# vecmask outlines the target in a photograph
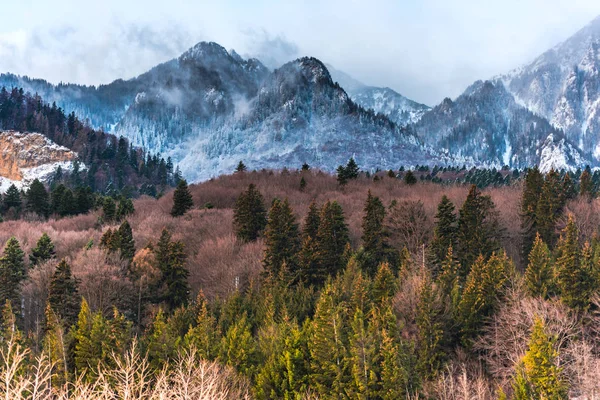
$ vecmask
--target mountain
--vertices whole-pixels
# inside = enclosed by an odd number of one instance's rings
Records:
[[[455,100],[447,99],[424,115],[422,119],[411,127],[423,142],[450,155],[459,163],[463,162],[469,165],[483,165],[497,168],[507,165],[513,168],[523,168],[538,164],[543,171],[584,166],[592,157],[580,150],[569,141],[561,130],[553,126],[544,118],[535,114],[518,103],[500,81],[477,81]]]
[[[405,126],[409,124],[418,122],[426,112],[430,110],[430,107],[416,102],[405,97],[390,88],[369,86],[355,79],[342,71],[336,69],[329,65],[327,65],[333,80],[339,83],[347,92],[353,101],[363,107],[385,115],[400,126]]]
[[[201,42],[175,59],[160,65],[132,80],[115,82],[97,88],[64,84],[53,86],[44,81],[7,75],[0,76],[0,85],[21,86],[30,91],[40,93],[97,128],[107,128],[116,135],[128,138],[134,144],[170,157],[182,168],[183,175],[194,182],[232,171],[240,160],[253,169],[301,165],[305,162],[330,171],[353,155],[364,169],[397,168],[401,165],[428,164],[438,160],[435,153],[421,144],[418,138],[389,119],[355,103],[338,83],[334,82],[326,66],[315,58],[302,58],[286,64],[271,72],[256,59],[245,59],[215,43]]]
[[[47,180],[55,171],[59,167],[66,171],[72,171],[74,162],[77,158],[77,154],[65,147],[58,145],[43,135],[36,133],[25,134],[13,131],[0,131],[0,192],[5,192],[11,184],[15,184],[18,188],[26,186],[35,179]]]
[[[595,162],[600,160],[600,16],[567,40],[544,53],[529,64],[500,77],[505,86],[518,102],[564,131],[566,139],[575,144],[578,149],[592,152]]]

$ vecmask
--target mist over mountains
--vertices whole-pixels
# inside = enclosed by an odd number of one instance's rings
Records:
[[[539,163],[542,169],[573,169],[600,164],[600,123],[598,119],[600,104],[600,17],[566,41],[545,53],[528,65],[487,81],[477,81],[455,100],[447,99],[433,107],[417,103],[388,88],[371,87],[314,58],[301,58],[274,69],[267,68],[259,59],[247,59],[215,43],[201,42],[177,58],[157,66],[134,79],[117,81],[96,87],[67,84],[53,85],[43,80],[4,74],[0,76],[0,86],[21,87],[75,114],[93,127],[126,137],[134,144],[173,158],[188,179],[198,182],[229,171],[242,159],[251,169],[297,167],[305,162],[330,172],[353,156],[364,169],[387,169],[426,164],[522,168]]]

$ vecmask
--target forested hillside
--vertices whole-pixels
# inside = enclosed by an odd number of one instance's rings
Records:
[[[39,221],[11,220],[3,221],[0,240],[5,245],[0,262],[0,300],[5,304],[0,331],[0,367],[3,388],[11,399],[71,392],[72,398],[181,398],[186,392],[192,398],[251,399],[389,399],[412,398],[469,399],[536,399],[589,398],[600,389],[597,333],[600,272],[600,202],[595,198],[598,178],[587,169],[580,174],[542,173],[535,169],[521,173],[436,170],[435,176],[487,176],[497,179],[474,185],[426,180],[434,171],[403,171],[367,176],[351,161],[336,177],[312,169],[250,172],[240,163],[239,172],[190,187],[182,180],[176,190],[158,199],[144,196],[129,204],[109,201],[87,214]]]
[[[112,193],[124,191],[130,195],[136,194],[140,192],[155,195],[178,180],[172,162],[133,146],[124,138],[91,129],[76,118],[74,113],[68,114],[54,104],[50,105],[44,102],[41,97],[25,92],[21,89],[15,88],[10,91],[0,87],[0,130],[13,130],[24,133],[29,132],[41,133],[52,141],[77,153],[78,163],[70,174],[70,179],[64,181],[75,187],[88,187],[95,191],[106,193]],[[59,180],[63,180],[62,171],[59,171]]]

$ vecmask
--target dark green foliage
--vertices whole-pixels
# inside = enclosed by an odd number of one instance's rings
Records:
[[[595,193],[593,185],[591,172],[588,166],[582,173],[580,177],[580,194],[581,196],[590,198],[594,197]]]
[[[418,330],[418,338],[417,342],[418,350],[418,365],[421,375],[427,379],[434,377],[440,369],[446,357],[446,355],[443,349],[444,343],[444,307],[429,275],[427,275],[422,280],[419,290],[419,296],[417,306],[416,322]]]
[[[490,197],[482,195],[476,186],[472,185],[468,195],[459,213],[457,236],[457,245],[459,258],[461,263],[461,277],[465,277],[468,273],[471,266],[475,261],[479,255],[483,255],[486,259],[495,251],[499,249],[499,244],[498,240],[502,233],[498,219],[498,214],[495,209],[495,206]]]
[[[8,301],[12,302],[13,309],[19,309],[20,305],[19,292],[20,294],[20,283],[25,279],[27,274],[24,262],[24,253],[21,248],[19,243],[16,238],[12,237],[6,242],[1,259],[0,260],[0,304],[4,304]]]
[[[132,261],[135,254],[135,244],[131,227],[127,220],[124,220],[116,233],[118,236],[118,246],[122,258],[130,262]]]
[[[353,179],[357,179],[359,175],[359,168],[354,159],[350,158],[346,166],[341,166],[343,165],[338,166],[337,171],[337,177],[338,183],[342,186],[346,185],[348,181]]]
[[[194,206],[193,198],[187,184],[187,181],[182,179],[178,183],[173,196],[173,206],[170,214],[174,217],[182,216]]]
[[[304,162],[301,168],[302,171],[309,171],[310,169],[309,163],[308,165],[305,161],[305,164]]]
[[[436,216],[436,225],[434,229],[433,236],[430,246],[431,254],[433,259],[434,265],[439,266],[446,257],[449,247],[456,247],[457,232],[455,208],[454,204],[444,195],[438,206]]]
[[[299,228],[292,210],[287,199],[283,202],[275,198],[270,209],[266,228],[264,233],[265,241],[265,249],[263,261],[263,265],[266,274],[272,277],[278,277],[282,271],[282,268],[286,267],[288,273],[295,278],[297,271],[297,261],[296,256],[299,251],[301,246]]]
[[[417,183],[417,179],[414,174],[411,170],[409,170],[405,173],[404,178],[404,183],[410,186],[414,185]]]
[[[371,276],[375,275],[378,265],[387,261],[396,261],[397,257],[394,257],[394,251],[387,242],[388,235],[384,225],[384,220],[386,215],[386,211],[381,201],[378,197],[373,196],[369,190],[364,210],[364,214],[362,224],[363,235],[362,233],[363,248],[365,252],[366,261],[363,266],[366,272]]]
[[[117,220],[121,220],[129,216],[134,214],[135,211],[133,203],[131,199],[129,198],[123,197],[119,200],[116,214],[116,218]]]
[[[29,258],[31,266],[37,265],[51,259],[55,257],[55,251],[53,242],[47,234],[43,233],[39,240],[37,242],[36,247],[32,249]]]
[[[2,208],[4,213],[8,212],[11,209],[15,210],[17,215],[21,211],[22,205],[22,201],[20,192],[14,184],[11,184],[4,196],[3,201]]]
[[[553,271],[553,261],[548,247],[538,234],[535,240],[531,251],[528,258],[529,262],[525,272],[525,281],[529,294],[533,296],[538,296],[544,298],[549,294],[552,285]]]
[[[316,283],[323,283],[318,280],[328,276],[335,276],[345,266],[343,257],[346,246],[349,242],[349,237],[348,228],[346,224],[342,207],[335,201],[333,202],[327,202],[323,207],[320,214],[320,222],[316,242],[316,260],[319,270],[319,277],[315,277]]]
[[[521,227],[523,234],[523,254],[528,255],[531,250],[533,243],[538,231],[537,210],[538,204],[541,194],[544,182],[544,178],[537,167],[537,166],[532,169],[528,170],[525,176],[522,198],[521,199]]]
[[[247,191],[241,194],[236,201],[234,209],[234,229],[238,238],[243,241],[248,242],[256,240],[265,228],[267,223],[266,212],[262,194],[256,188],[254,184],[250,184]]]
[[[36,178],[31,184],[28,190],[26,195],[27,205],[27,211],[35,213],[44,218],[48,217],[50,210],[49,204],[48,193],[46,189],[42,183]]]
[[[172,310],[182,305],[186,305],[189,298],[189,287],[188,280],[189,272],[186,267],[187,256],[185,252],[184,244],[179,241],[171,241],[171,235],[168,230],[163,229],[161,236],[154,250],[155,255],[158,267],[162,274],[159,285],[159,289],[161,294],[161,298]]]
[[[598,283],[597,274],[595,273],[590,246],[585,247],[583,253],[579,243],[579,232],[572,217],[570,217],[566,227],[563,231],[557,250],[558,256],[556,260],[555,273],[557,289],[563,302],[570,307],[578,309],[587,309],[590,303],[591,297],[597,288]]]
[[[307,183],[304,177],[302,177],[300,181],[300,189],[302,192],[305,188]]]
[[[245,164],[241,161],[240,161],[237,166],[235,172],[239,173],[244,172],[248,169],[247,168]]]
[[[113,198],[109,197],[106,197],[103,202],[102,205],[103,218],[105,222],[111,222],[115,220],[116,218],[116,204]]]
[[[562,214],[565,205],[565,201],[562,190],[562,185],[558,174],[553,170],[546,175],[535,213],[537,230],[543,240],[550,248],[554,248],[557,238],[556,229],[556,225]]]
[[[67,328],[76,323],[79,312],[81,300],[78,293],[77,282],[72,274],[70,265],[63,259],[57,266],[51,279],[49,288],[48,303],[52,309],[60,318]]]
[[[302,234],[303,238],[311,238],[316,239],[320,223],[320,210],[318,206],[314,200],[309,206],[309,209],[305,219]]]

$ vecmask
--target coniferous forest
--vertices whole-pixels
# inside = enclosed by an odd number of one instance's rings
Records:
[[[183,181],[159,199],[145,195],[135,199],[96,196],[87,210],[63,215],[56,194],[37,210],[37,196],[27,198],[28,217],[6,213],[1,232],[0,293],[3,306],[0,328],[0,384],[7,398],[144,399],[544,399],[591,398],[600,390],[600,363],[598,331],[600,272],[600,203],[596,197],[597,177],[590,171],[541,173],[538,169],[498,172],[439,170],[433,175],[462,174],[461,180],[438,182],[422,177],[432,170],[394,171],[367,174],[352,160],[333,177],[305,165],[297,170],[249,172],[242,163],[233,174],[192,186]],[[463,179],[466,173],[484,178],[478,186]],[[11,194],[2,198],[9,209]]]

